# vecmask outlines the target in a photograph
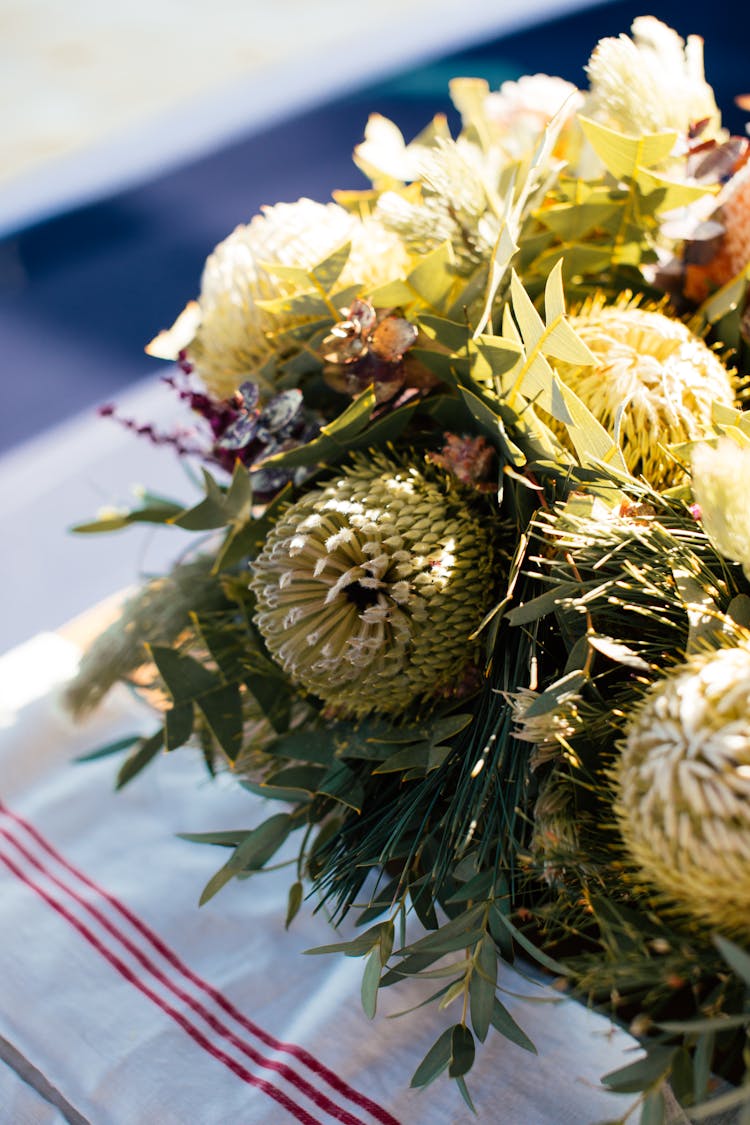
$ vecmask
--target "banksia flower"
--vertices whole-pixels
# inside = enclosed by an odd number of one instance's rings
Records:
[[[701,443],[695,447],[692,457],[692,486],[694,497],[699,507],[702,525],[711,542],[718,552],[733,561],[742,563],[745,574],[750,580],[750,502],[748,496],[750,489],[750,447],[741,447],[729,438],[720,438],[715,448],[708,443]]]
[[[698,127],[702,141],[723,137],[720,116],[712,89],[705,79],[703,57],[703,40],[697,36],[689,36],[686,42],[672,29],[654,17],[645,16],[636,19],[632,25],[633,37],[603,38],[596,47],[586,68],[590,83],[590,102],[587,112],[622,132],[633,135],[675,130],[686,151],[688,139]]]
[[[569,159],[574,156],[577,143],[571,141],[570,134],[574,126],[576,113],[582,109],[584,96],[573,84],[561,78],[538,73],[503,82],[498,91],[489,91],[484,104],[485,115],[494,141],[513,157],[520,157],[533,152],[553,118],[565,107],[566,121],[560,138],[555,147],[555,155]]]
[[[303,198],[294,203],[267,207],[247,225],[240,225],[210,254],[203,271],[200,299],[186,310],[171,329],[149,345],[149,353],[170,360],[184,354],[211,394],[220,399],[229,398],[242,382],[252,377],[257,382],[260,368],[276,351],[267,334],[292,326],[291,316],[271,314],[260,303],[299,292],[294,282],[281,280],[268,266],[278,264],[309,270],[349,241],[352,250],[337,285],[359,284],[366,292],[397,276],[407,267],[408,257],[399,239],[373,219],[361,220],[334,203],[322,204]],[[260,387],[268,395],[272,387]]]
[[[491,204],[491,192],[487,186],[498,179],[497,154],[486,156],[478,146],[462,139],[455,141],[443,139],[433,148],[421,147],[417,160],[420,196],[386,191],[380,196],[375,214],[385,226],[396,233],[414,254],[423,254],[447,241],[452,243],[458,273],[468,274],[491,255],[501,227],[501,222]]]
[[[324,700],[333,715],[358,716],[373,711],[396,714],[419,702],[445,693],[469,664],[475,649],[470,640],[486,609],[492,588],[492,545],[480,514],[451,481],[426,468],[403,467],[380,455],[369,459],[359,456],[344,475],[308,492],[279,518],[252,567],[251,587],[257,598],[256,622],[271,652],[295,683]]]
[[[714,401],[732,406],[735,396],[732,377],[709,347],[680,321],[653,310],[642,309],[633,302],[607,306],[597,297],[585,303],[578,314],[570,318],[575,330],[597,359],[596,366],[580,367],[558,362],[558,373],[610,433],[614,433],[619,416],[619,438],[626,464],[633,475],[641,475],[658,490],[674,483],[682,475],[678,465],[665,451],[665,447],[697,438],[711,429],[711,408]]]
[[[750,936],[750,637],[740,645],[693,657],[674,674],[657,684],[628,726],[617,773],[616,812],[627,850],[645,878],[683,910],[722,931]]]

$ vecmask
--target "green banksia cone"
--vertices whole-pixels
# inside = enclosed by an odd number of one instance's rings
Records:
[[[634,475],[641,475],[657,490],[676,483],[683,476],[677,461],[666,452],[665,447],[699,438],[712,429],[712,406],[715,401],[731,406],[736,396],[732,378],[713,351],[683,323],[656,310],[640,308],[634,301],[605,306],[601,297],[594,297],[570,318],[574,329],[598,360],[594,366],[579,367],[562,362],[556,364],[560,376],[611,434],[619,427],[619,439],[627,466]]]
[[[657,684],[629,725],[618,770],[617,814],[626,847],[646,878],[689,914],[722,931],[750,937],[750,638],[741,645],[693,657],[674,674]]]
[[[336,715],[359,716],[373,711],[398,715],[416,702],[453,690],[477,651],[469,638],[480,622],[492,592],[492,545],[479,511],[452,480],[429,468],[403,467],[382,456],[358,457],[344,475],[306,494],[280,517],[253,566],[251,586],[257,598],[256,622],[270,650],[293,681],[323,700]]]

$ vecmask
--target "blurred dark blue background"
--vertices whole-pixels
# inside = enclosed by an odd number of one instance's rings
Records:
[[[0,243],[0,329],[4,398],[0,419],[0,451],[73,414],[116,396],[120,389],[152,372],[157,364],[143,354],[143,345],[196,295],[206,254],[239,222],[245,222],[264,204],[306,196],[327,201],[333,189],[366,186],[349,157],[371,111],[391,117],[411,139],[437,111],[452,112],[446,96],[449,77],[467,75],[486,77],[493,86],[524,73],[547,72],[585,86],[584,66],[598,38],[628,31],[636,15],[654,14],[685,36],[692,33],[704,36],[707,77],[714,87],[727,125],[735,132],[744,132],[745,117],[735,107],[732,99],[750,88],[744,27],[723,2],[706,5],[660,0],[654,3],[608,2],[423,66],[251,136],[142,185],[26,229]]]

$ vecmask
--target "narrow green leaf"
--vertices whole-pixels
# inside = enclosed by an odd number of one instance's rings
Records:
[[[495,996],[491,1018],[492,1026],[505,1038],[526,1050],[534,1054],[538,1053],[534,1044],[524,1032],[504,1005]]]
[[[510,625],[514,627],[540,619],[554,611],[560,603],[580,590],[580,584],[575,582],[561,582],[543,593],[510,611],[507,615],[507,619]]]
[[[474,900],[485,900],[492,886],[496,874],[489,869],[478,873],[463,884],[444,901],[450,904]]]
[[[325,945],[304,950],[305,955],[319,955],[331,953],[342,954],[346,956],[361,956],[368,954],[379,946],[382,934],[382,924],[377,924],[350,941]]]
[[[381,966],[385,967],[391,955],[393,949],[395,934],[395,927],[393,921],[389,920],[381,924],[381,935],[379,945],[379,953]]]
[[[224,885],[241,872],[259,870],[273,855],[284,842],[294,826],[293,818],[287,813],[279,813],[272,816],[256,828],[245,834],[226,863],[212,877],[206,885],[199,900],[201,906],[210,900]]]
[[[207,669],[198,661],[191,657],[176,652],[169,647],[152,645],[150,651],[159,673],[172,699],[175,704],[191,702],[203,694],[212,691],[221,686],[221,681],[215,673]]]
[[[77,534],[89,534],[104,533],[122,529],[137,523],[169,524],[184,510],[182,506],[177,504],[164,502],[165,503],[153,504],[126,512],[118,512],[90,521],[75,525],[70,530]]]
[[[288,896],[288,903],[285,924],[285,928],[288,929],[299,911],[303,898],[303,886],[301,882],[294,882],[290,888]]]
[[[233,522],[244,523],[251,518],[252,502],[252,491],[250,474],[244,464],[238,458],[236,462],[230,485],[224,500],[224,508],[226,519]]]
[[[342,457],[351,447],[354,440],[368,425],[375,403],[375,392],[371,388],[361,393],[333,422],[322,427],[319,435],[308,443],[267,457],[256,466],[293,467],[320,464],[332,464]]]
[[[143,736],[139,734],[132,734],[102,746],[94,750],[75,757],[73,761],[77,763],[82,763],[89,762],[112,755],[129,748],[141,740]]]
[[[750,1106],[750,1086],[744,1085],[738,1088],[732,1088],[726,1092],[710,1099],[699,1106],[690,1107],[690,1122],[714,1121],[718,1115],[737,1108]],[[741,1120],[737,1125],[745,1125]]]
[[[495,997],[497,962],[496,948],[490,936],[486,934],[481,941],[477,952],[476,969],[471,975],[469,991],[471,1020],[475,1034],[481,1042],[485,1041],[492,1020]]]
[[[201,695],[196,702],[219,745],[230,761],[235,761],[242,747],[244,729],[242,703],[240,692],[237,684],[226,684],[213,691]]]
[[[451,1057],[449,1065],[449,1077],[458,1078],[466,1074],[473,1066],[475,1055],[475,1047],[474,1038],[469,1028],[462,1024],[456,1024],[452,1030],[451,1045]]]
[[[467,946],[474,944],[477,938],[472,941],[466,936],[476,931],[478,925],[484,913],[484,904],[479,904],[462,913],[455,918],[441,926],[437,932],[429,934],[408,946],[403,952],[409,953],[436,952],[445,940],[456,937],[464,941]],[[460,944],[455,948],[460,948]]]
[[[630,647],[610,637],[591,634],[588,637],[588,642],[591,647],[613,661],[641,671],[651,671],[651,666]]]
[[[134,778],[162,750],[164,743],[164,731],[161,729],[150,737],[139,740],[133,752],[126,758],[117,775],[115,786],[116,790],[120,790]]]
[[[186,743],[192,735],[193,728],[194,712],[193,704],[189,702],[175,705],[165,713],[165,747],[167,751],[173,751]]]
[[[201,833],[178,833],[176,837],[190,842],[223,846],[229,846],[236,848],[253,830],[243,829],[241,830],[229,830]]]
[[[657,1027],[670,1033],[681,1034],[721,1033],[722,1031],[744,1026],[750,1024],[750,1012],[746,1013],[720,1014],[714,1017],[697,1018],[692,1020],[659,1022]]]
[[[355,773],[344,762],[336,762],[320,782],[319,792],[352,809],[357,813],[361,812],[364,804],[364,790]]]
[[[276,852],[285,841],[296,824],[289,813],[278,813],[273,815],[252,831],[242,841],[228,861],[227,866],[234,872],[260,869]]]
[[[219,892],[236,874],[225,865],[221,868],[211,877],[201,893],[199,900],[199,906],[203,906]]]
[[[640,1119],[640,1125],[665,1125],[666,1119],[666,1107],[663,1094],[661,1088],[649,1092],[644,1101],[641,1112]]]
[[[291,791],[298,790],[312,795],[319,791],[319,786],[325,774],[325,769],[312,765],[292,765],[267,776],[261,783],[262,792],[267,788],[280,789]]]
[[[711,1077],[715,1037],[714,1033],[700,1034],[696,1043],[693,1061],[693,1104],[700,1103],[707,1096]]]
[[[334,732],[328,728],[318,730],[297,730],[276,739],[263,749],[266,753],[278,757],[325,766],[331,765],[334,759],[334,750],[336,745]]]
[[[330,292],[333,288],[349,258],[351,251],[351,243],[347,242],[332,253],[321,262],[314,266],[311,272],[319,284],[326,292]]]
[[[620,1093],[633,1093],[645,1090],[669,1074],[676,1048],[655,1046],[646,1055],[634,1062],[607,1074],[602,1078],[602,1082],[611,1089]]]
[[[680,1105],[692,1105],[694,1084],[693,1077],[693,1061],[690,1053],[684,1046],[678,1048],[672,1062],[669,1079],[671,1088]]]
[[[441,1035],[428,1052],[413,1075],[410,1084],[412,1088],[423,1088],[427,1086],[433,1081],[448,1067],[452,1057],[452,1028],[448,1028]]]
[[[185,510],[171,518],[169,522],[184,529],[193,531],[212,530],[225,526],[229,521],[226,509],[226,500],[225,493],[207,470],[203,469],[205,496],[203,500],[193,507]]]
[[[433,312],[439,313],[444,310],[455,283],[455,276],[453,270],[453,252],[451,244],[448,240],[436,249],[423,256],[419,263],[409,275],[407,280],[410,287]]]
[[[639,167],[651,168],[670,156],[678,135],[674,132],[647,134],[639,137],[626,135],[603,125],[579,114],[578,118],[585,134],[595,150],[609,171],[618,179],[631,178]]]
[[[719,935],[714,935],[713,942],[726,962],[739,977],[750,987],[750,954],[728,939]]]
[[[467,1085],[463,1076],[459,1076],[455,1080],[460,1093],[465,1103],[471,1112],[476,1116],[477,1112],[469,1093]]]
[[[377,996],[380,979],[381,967],[380,952],[377,946],[368,955],[362,980],[361,989],[361,1001],[363,1010],[369,1019],[374,1019],[376,1012]]]
[[[519,930],[513,924],[508,917],[498,911],[496,916],[523,950],[541,965],[557,975],[565,976],[565,967],[539,949]]]

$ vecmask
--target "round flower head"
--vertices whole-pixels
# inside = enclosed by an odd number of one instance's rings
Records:
[[[654,310],[642,309],[632,302],[606,306],[597,298],[586,303],[570,322],[597,360],[596,366],[578,367],[564,363],[557,364],[559,374],[611,434],[619,424],[619,439],[627,466],[634,475],[641,475],[656,489],[670,486],[681,476],[678,464],[664,451],[667,446],[699,437],[711,428],[711,407],[714,400],[731,406],[735,397],[732,378],[713,351],[683,323]]]
[[[568,134],[575,122],[575,115],[583,107],[584,95],[572,84],[563,79],[539,73],[503,82],[498,91],[490,92],[485,99],[484,110],[495,140],[511,155],[518,156],[533,152],[545,130],[557,113],[565,107],[566,119],[562,134],[555,147],[555,155],[571,159],[575,147]]]
[[[165,334],[150,345],[150,353],[175,360],[182,349],[209,391],[218,399],[228,399],[243,381],[251,377],[257,381],[259,368],[273,354],[274,346],[266,333],[281,331],[292,324],[291,315],[266,311],[259,303],[299,292],[294,282],[282,280],[265,266],[275,264],[310,269],[349,241],[353,247],[338,282],[342,286],[357,283],[367,292],[402,272],[408,256],[398,238],[373,219],[361,220],[334,203],[322,204],[303,198],[294,203],[267,207],[248,224],[239,226],[211,253],[204,267],[199,302],[188,307],[192,315],[177,320],[171,334],[186,333],[182,339]]]
[[[695,446],[692,457],[692,486],[694,497],[699,507],[703,527],[714,547],[724,556],[743,565],[746,576],[750,578],[750,447],[741,447],[728,437],[720,439],[715,447],[706,442]]]
[[[257,598],[256,622],[271,652],[293,681],[322,699],[334,714],[355,716],[374,711],[399,714],[416,702],[450,691],[470,662],[474,649],[468,637],[479,624],[491,593],[492,544],[477,512],[451,480],[428,468],[403,467],[379,455],[370,459],[358,457],[344,475],[308,492],[279,518],[252,567],[251,587]]]
[[[672,29],[651,15],[636,18],[632,26],[633,40],[626,35],[602,39],[595,48],[587,67],[591,93],[588,111],[622,132],[633,135],[675,130],[683,147],[693,128],[703,123],[701,140],[723,137],[720,116],[712,89],[705,80],[703,58],[703,41],[697,36],[688,37],[687,43]]]
[[[657,684],[629,725],[618,770],[617,815],[627,850],[646,878],[684,910],[708,924],[726,932],[750,934],[750,638],[741,645],[693,657],[673,675]]]

